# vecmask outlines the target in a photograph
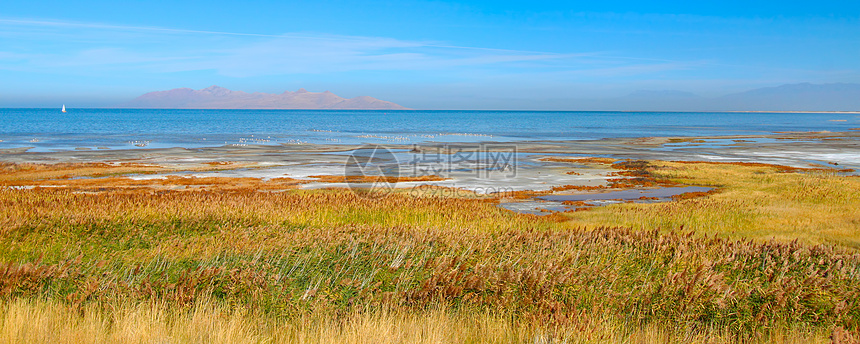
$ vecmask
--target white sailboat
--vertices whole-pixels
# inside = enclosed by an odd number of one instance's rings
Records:
[[[62,111],[64,114],[66,112],[65,105],[63,105],[62,108],[61,112]]]

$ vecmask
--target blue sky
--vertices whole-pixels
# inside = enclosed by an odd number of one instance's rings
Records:
[[[181,87],[202,88],[215,84],[236,90],[280,93],[285,90],[331,91],[345,97],[368,95],[418,109],[478,109],[523,108],[563,100],[619,97],[638,90],[680,90],[708,97],[787,83],[860,82],[860,1],[781,1],[777,2],[733,1],[675,3],[639,1],[568,2],[510,1],[268,1],[209,1],[17,1],[4,3],[0,12],[0,106],[112,106],[149,91]]]

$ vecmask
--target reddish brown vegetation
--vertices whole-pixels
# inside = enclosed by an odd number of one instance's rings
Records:
[[[603,190],[609,188],[606,186],[593,186],[573,185],[564,185],[560,186],[551,187],[551,191],[555,192],[558,191],[574,190],[581,191],[588,191]]]
[[[583,201],[563,201],[562,203],[563,205],[567,205],[583,207],[593,206],[593,204],[587,203]]]
[[[673,195],[672,198],[674,200],[682,200],[696,198],[704,197],[713,194],[713,190],[706,192],[689,192],[676,195]]]

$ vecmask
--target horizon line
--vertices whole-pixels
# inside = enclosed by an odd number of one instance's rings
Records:
[[[67,111],[78,109],[91,110],[95,109],[106,110],[207,110],[224,111],[237,110],[246,111],[250,110],[259,111],[395,111],[399,112],[442,111],[483,112],[591,112],[638,113],[788,113],[855,114],[860,114],[860,110],[836,110],[832,111],[820,110],[813,110],[809,111],[799,110],[715,110],[711,111],[703,110],[693,110],[689,111],[681,110],[564,110],[510,109],[414,109],[410,108],[406,109],[315,109],[311,108],[305,109],[249,108],[140,108],[118,107],[66,107]],[[0,110],[15,109],[15,110],[28,109],[54,109],[57,107],[0,107]]]

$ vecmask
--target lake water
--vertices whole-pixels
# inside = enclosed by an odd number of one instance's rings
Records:
[[[191,148],[224,145],[302,143],[328,144],[397,143],[550,140],[578,140],[623,137],[752,135],[788,131],[846,131],[860,126],[860,114],[782,113],[704,113],[475,111],[265,110],[70,109],[63,114],[57,109],[0,109],[0,148],[35,147],[30,151],[47,151],[86,148],[129,149],[179,147]]]

